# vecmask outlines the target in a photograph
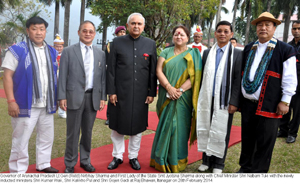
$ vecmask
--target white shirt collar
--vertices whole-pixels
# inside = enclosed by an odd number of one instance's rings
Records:
[[[80,41],[80,43],[81,49],[85,49],[85,45],[86,47],[87,45]],[[93,49],[92,45],[88,46],[92,49]]]

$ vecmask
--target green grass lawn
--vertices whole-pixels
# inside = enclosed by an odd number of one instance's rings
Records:
[[[300,142],[298,138],[294,144],[286,144],[284,138],[278,138],[274,150],[270,169],[269,173],[300,173]],[[12,129],[10,119],[7,112],[7,106],[6,99],[0,97],[0,116],[1,120],[0,129],[0,172],[8,171],[8,161],[10,153]],[[55,136],[52,153],[52,158],[63,157],[64,155],[66,135],[66,120],[58,117],[57,112],[54,117],[55,123]],[[92,143],[92,148],[98,147],[112,143],[110,137],[111,130],[104,124],[105,120],[96,119],[93,130]],[[240,143],[228,149],[228,152],[226,160],[225,167],[223,172],[228,173],[232,173],[237,172],[239,168],[240,144]],[[36,134],[34,130],[29,143],[29,164],[35,164],[35,142]],[[198,173],[197,169],[202,161],[198,161],[190,165],[182,172],[187,173]],[[240,114],[238,113],[234,115],[233,125],[240,126]],[[150,105],[150,111],[155,111],[155,102]],[[148,130],[143,133],[143,135],[153,133],[153,131]],[[0,88],[2,88],[2,81],[0,81]]]

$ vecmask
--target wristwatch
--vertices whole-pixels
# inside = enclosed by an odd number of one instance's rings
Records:
[[[181,88],[179,88],[180,92],[184,93],[183,92],[185,91]]]
[[[290,105],[291,104],[283,101],[281,101],[282,103],[289,107]]]

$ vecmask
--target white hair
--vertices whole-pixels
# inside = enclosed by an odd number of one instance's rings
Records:
[[[127,20],[127,24],[129,25],[130,23],[129,22],[132,16],[136,16],[137,15],[143,18],[144,22],[144,26],[145,24],[145,19],[141,13],[134,13],[130,14]]]

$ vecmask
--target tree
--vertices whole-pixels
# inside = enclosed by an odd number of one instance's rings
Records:
[[[26,35],[26,28],[25,24],[28,18],[32,16],[38,15],[44,18],[49,17],[49,14],[47,9],[45,9],[45,6],[39,3],[38,0],[19,0],[19,4],[14,4],[16,5],[12,6],[8,3],[6,3],[5,2],[3,11],[0,15],[1,20],[0,23],[0,27],[2,30],[0,35],[2,36],[1,39],[0,44],[2,45],[6,45],[6,44],[10,45],[16,42],[24,39]]]
[[[60,33],[59,32],[59,12],[60,6],[59,8],[60,4],[59,3],[63,1],[57,0],[40,0],[38,1],[46,5],[51,6],[54,1],[55,3],[55,11],[54,26],[54,31],[53,36],[54,34],[53,38],[55,38],[56,34]]]
[[[0,0],[0,13],[3,12],[4,8],[5,10],[5,6],[6,4],[12,7],[16,6],[20,4],[20,1],[18,0]]]
[[[101,32],[105,32],[106,27],[113,25],[125,25],[127,18],[130,14],[134,12],[138,12],[142,13],[146,20],[145,25],[145,31],[144,35],[156,41],[158,47],[162,45],[170,35],[174,27],[179,24],[191,25],[192,24],[187,24],[190,20],[190,15],[192,15],[195,7],[199,10],[201,6],[205,11],[206,5],[211,5],[211,2],[207,1],[195,0],[194,1],[190,0],[186,1],[182,0],[136,0],[126,0],[128,1],[120,0],[113,0],[109,1],[103,0],[93,0],[91,4],[91,11],[93,15],[99,15],[102,21],[100,25],[97,30]],[[214,3],[217,0],[213,0]],[[104,36],[102,40],[105,40]]]
[[[15,22],[7,22],[6,25],[11,27],[11,28],[19,33],[21,38],[21,41],[23,41],[27,34],[26,27],[26,22],[29,18],[37,16],[40,14],[41,10],[36,10],[27,17],[22,14],[17,15],[17,21]]]
[[[65,9],[64,20],[64,31],[63,35],[64,43],[64,47],[67,47],[69,44],[69,28],[70,12],[70,7],[72,0],[65,0],[63,3]]]
[[[300,11],[299,10],[300,3],[299,0],[289,0],[283,1],[275,0],[274,3],[274,10],[277,12],[281,11],[283,14],[284,23],[283,40],[285,42],[287,42],[288,38],[290,22],[291,22],[290,19],[293,13],[296,9],[298,6],[298,15]]]
[[[233,31],[231,32],[235,32],[235,28],[236,18],[236,14],[239,7],[239,5],[241,1],[242,0],[235,0],[234,6],[233,9],[233,16],[232,25]]]

